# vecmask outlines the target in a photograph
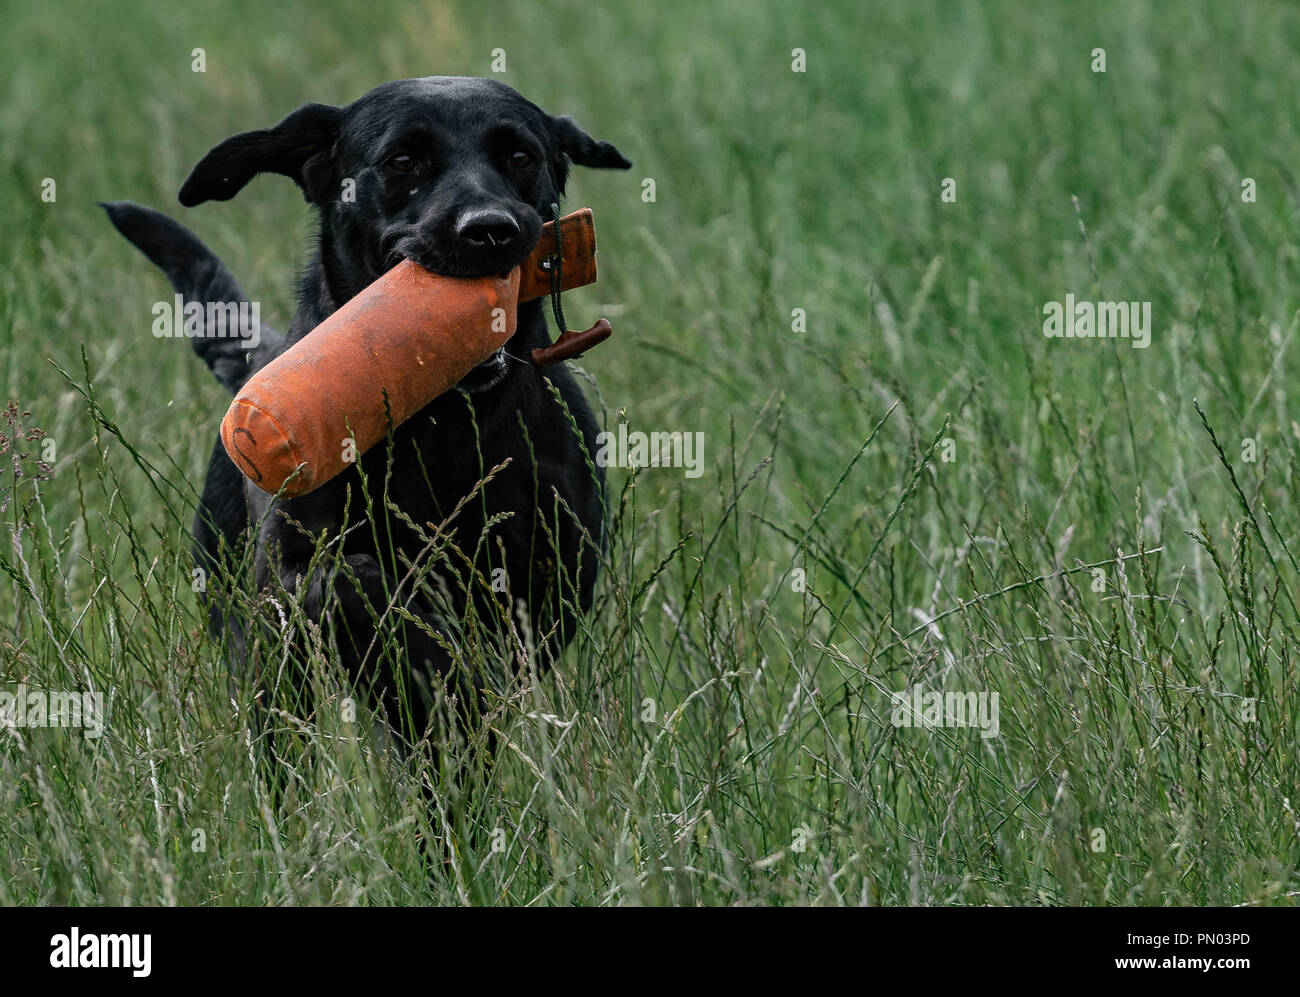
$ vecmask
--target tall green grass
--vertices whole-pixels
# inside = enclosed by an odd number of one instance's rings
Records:
[[[1291,904],[1298,892],[1296,637],[1300,588],[1294,366],[1297,305],[1295,58],[1300,18],[1284,5],[1142,4],[725,4],[712,5],[466,4],[139,6],[134,15],[51,4],[10,11],[0,48],[8,95],[0,114],[11,264],[0,271],[2,388],[56,446],[45,481],[39,439],[0,456],[7,505],[0,540],[0,688],[101,689],[111,696],[110,726],[99,740],[59,730],[0,730],[0,902],[99,904],[509,903],[514,904]],[[309,667],[319,709],[274,713],[282,757],[271,759],[227,673],[191,584],[188,527],[215,427],[229,399],[185,345],[149,335],[149,305],[167,293],[162,278],[111,229],[94,202],[127,197],[183,216],[284,326],[312,222],[294,189],[276,177],[182,215],[173,198],[191,164],[228,133],[271,124],[303,100],[346,102],[382,80],[431,73],[489,75],[493,48],[507,51],[506,82],[620,147],[637,165],[627,174],[577,173],[568,200],[597,211],[602,280],[567,297],[571,317],[610,315],[616,338],[580,361],[607,426],[705,432],[706,474],[694,480],[671,468],[611,472],[612,534],[595,610],[559,666],[500,689],[495,762],[457,740],[405,761],[340,707],[350,694],[323,641]],[[1045,339],[1041,306],[1065,296],[1153,302],[1153,345]],[[894,726],[891,694],[915,686],[1000,694],[1000,734]],[[206,49],[207,73],[190,72],[193,48]],[[957,202],[940,201],[943,178],[957,180]],[[251,616],[260,596],[247,591],[233,602]],[[807,73],[791,72],[792,49],[806,50]],[[40,200],[43,178],[57,180],[57,202]]]

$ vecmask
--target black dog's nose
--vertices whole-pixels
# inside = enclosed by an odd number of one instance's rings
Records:
[[[520,232],[519,225],[511,215],[499,209],[474,209],[463,213],[457,221],[456,233],[459,237],[480,246],[490,246],[506,243]]]

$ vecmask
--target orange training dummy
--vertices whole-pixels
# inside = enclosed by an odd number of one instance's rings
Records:
[[[386,436],[390,425],[401,425],[502,347],[516,331],[516,303],[545,295],[550,290],[557,249],[553,223],[547,223],[538,245],[524,264],[503,277],[461,279],[436,276],[407,259],[367,287],[301,340],[251,377],[235,398],[220,427],[224,448],[244,475],[265,492],[296,498],[321,486]],[[561,291],[596,280],[594,228],[589,208],[562,218]]]

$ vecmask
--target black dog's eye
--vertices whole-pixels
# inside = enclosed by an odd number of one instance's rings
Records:
[[[397,154],[388,159],[387,164],[398,172],[408,173],[414,171],[416,167],[415,159],[411,156],[406,154]]]
[[[522,150],[516,150],[510,157],[509,163],[512,168],[521,169],[531,165],[535,158],[529,152]]]

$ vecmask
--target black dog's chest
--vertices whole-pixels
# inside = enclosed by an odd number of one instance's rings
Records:
[[[512,432],[497,412],[485,412],[462,392],[452,392],[429,405],[361,459],[371,508],[380,514],[380,531],[390,536],[399,548],[411,555],[428,542],[404,520],[411,519],[427,534],[445,524],[455,532],[460,545],[475,544],[488,518],[507,512],[511,518],[529,518],[533,490],[516,487],[528,458],[520,431]],[[400,515],[393,515],[389,503]],[[503,463],[507,466],[493,473]]]

